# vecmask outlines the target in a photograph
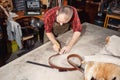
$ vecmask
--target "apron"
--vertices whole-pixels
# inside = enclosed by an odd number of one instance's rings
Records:
[[[70,31],[70,23],[63,24],[62,27],[59,23],[55,22],[54,21],[53,29],[53,33],[55,36],[56,37],[68,31],[69,29]]]

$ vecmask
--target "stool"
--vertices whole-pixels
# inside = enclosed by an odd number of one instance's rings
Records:
[[[34,41],[33,43],[31,42],[35,40],[33,40],[34,36],[35,35],[29,35],[31,36],[26,36],[22,38],[22,40],[24,47],[25,48],[29,49],[30,47],[34,45]]]
[[[110,18],[117,19],[119,19],[120,21],[120,15],[116,14],[106,14],[105,22],[104,23],[104,27],[107,28],[108,24]]]

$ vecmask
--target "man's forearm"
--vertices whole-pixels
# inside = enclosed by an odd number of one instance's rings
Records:
[[[81,32],[74,32],[73,36],[72,37],[72,38],[67,45],[68,46],[72,47],[77,41],[79,38],[81,34]]]
[[[54,46],[55,44],[58,45],[57,39],[56,41],[54,34],[53,36],[53,33],[49,32],[51,33],[46,33],[46,34],[48,38],[53,44]]]
[[[49,39],[53,44],[53,49],[58,52],[60,51],[60,45],[55,38],[56,37],[52,34],[54,33],[46,33],[46,34]]]

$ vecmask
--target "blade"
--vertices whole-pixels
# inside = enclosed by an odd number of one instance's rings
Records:
[[[26,62],[32,64],[45,67],[49,68],[53,68],[52,67],[48,65],[35,62],[29,61]]]

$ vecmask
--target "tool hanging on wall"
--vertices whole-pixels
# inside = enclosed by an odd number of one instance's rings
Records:
[[[60,6],[67,5],[67,0],[48,0],[48,7],[51,8],[57,6],[62,7]]]

